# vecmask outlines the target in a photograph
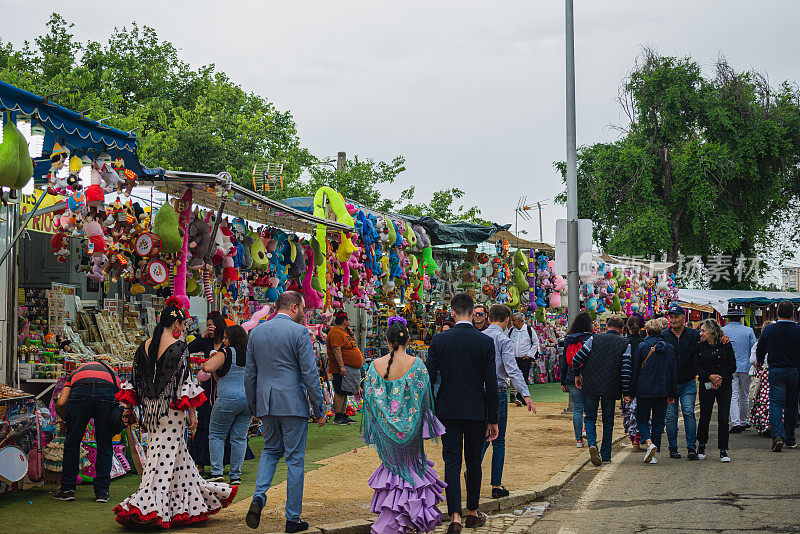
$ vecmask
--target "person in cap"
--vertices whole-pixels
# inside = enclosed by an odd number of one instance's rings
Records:
[[[750,365],[750,356],[757,341],[753,329],[740,323],[744,314],[742,309],[734,305],[729,305],[726,317],[729,322],[722,330],[729,339],[733,347],[736,361],[736,371],[733,375],[731,404],[730,409],[731,433],[740,433],[751,426],[748,422],[749,409]]]
[[[687,326],[685,311],[679,304],[675,303],[668,308],[669,328],[662,332],[661,338],[673,348],[677,367],[677,377],[676,400],[667,406],[666,417],[666,431],[668,439],[670,458],[677,459],[681,458],[678,448],[678,403],[683,415],[689,461],[697,459],[696,445],[697,425],[695,414],[695,409],[697,397],[697,386],[696,375],[694,367],[695,355],[700,339],[700,332]]]

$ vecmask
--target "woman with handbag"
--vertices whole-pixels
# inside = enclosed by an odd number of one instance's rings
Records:
[[[731,343],[722,343],[723,330],[715,319],[706,319],[700,324],[700,341],[695,357],[695,369],[700,381],[699,391],[700,417],[697,436],[698,442],[698,459],[706,459],[706,445],[709,435],[709,427],[715,400],[718,407],[718,444],[720,451],[720,461],[724,463],[731,462],[727,451],[729,444],[729,424],[733,374],[736,372],[736,363],[735,354]]]

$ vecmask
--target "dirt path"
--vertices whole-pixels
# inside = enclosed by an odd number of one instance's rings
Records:
[[[574,442],[571,417],[562,417],[565,403],[537,403],[538,415],[533,415],[513,404],[509,406],[509,419],[507,432],[504,484],[509,490],[524,489],[547,481],[586,449],[577,449]],[[369,508],[372,492],[366,482],[380,462],[374,449],[363,447],[322,461],[323,466],[306,474],[303,509],[303,518],[313,524],[333,523],[370,516]],[[260,532],[283,531],[286,482],[271,488],[267,495],[268,501],[263,513]],[[234,528],[245,527],[243,520],[251,500],[245,499],[222,511],[202,528],[203,532],[227,532]],[[426,446],[426,453],[436,464],[436,470],[442,477],[443,469],[440,445],[429,442]],[[491,457],[488,450],[483,464],[484,480],[482,496],[490,496],[489,476]],[[617,418],[614,435],[622,435],[621,418]],[[240,489],[252,495],[253,488],[244,488]]]

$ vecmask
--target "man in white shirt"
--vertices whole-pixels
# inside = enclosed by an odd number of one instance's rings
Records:
[[[509,335],[515,350],[515,355],[518,366],[523,375],[526,383],[530,384],[530,372],[531,366],[539,351],[539,341],[536,333],[531,326],[526,324],[523,313],[517,312],[512,317],[512,327],[510,328]],[[521,395],[517,392],[516,401],[517,406],[522,406],[524,401]]]

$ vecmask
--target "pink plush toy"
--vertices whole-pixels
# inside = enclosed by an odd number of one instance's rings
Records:
[[[181,201],[178,205],[183,208],[180,212],[179,223],[183,233],[183,242],[172,287],[173,295],[180,301],[183,308],[188,310],[190,306],[190,301],[186,293],[187,275],[189,235],[188,228],[192,213],[191,209],[192,199],[192,189],[188,188],[182,196]]]
[[[559,292],[565,289],[567,285],[566,281],[565,280],[562,275],[555,275],[553,278],[553,286],[555,290]]]
[[[323,294],[312,287],[311,282],[313,277],[314,265],[314,251],[310,245],[305,245],[304,250],[307,268],[302,284],[302,289],[307,309],[319,309],[323,307],[324,301],[324,294]]]
[[[259,310],[251,316],[250,320],[240,325],[248,332],[258,325],[261,320],[269,315],[270,311],[270,305],[265,305]]]
[[[561,308],[561,294],[556,291],[552,291],[549,296],[549,304],[550,308]]]

